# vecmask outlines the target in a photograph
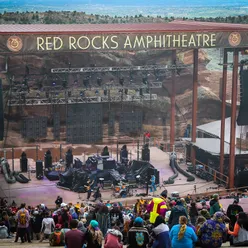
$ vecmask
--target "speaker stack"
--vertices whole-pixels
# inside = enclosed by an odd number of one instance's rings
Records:
[[[149,163],[150,159],[150,149],[145,145],[142,149],[142,160],[144,161],[148,161]]]
[[[36,178],[38,179],[42,179],[43,177],[43,161],[39,160],[37,160],[36,163]]]
[[[45,153],[44,157],[45,165],[45,169],[50,169],[52,166],[52,158],[51,151],[49,150]]]
[[[23,152],[20,159],[20,171],[23,172],[27,172],[28,169],[28,165],[27,167],[28,163],[28,160],[26,155],[27,154]]]

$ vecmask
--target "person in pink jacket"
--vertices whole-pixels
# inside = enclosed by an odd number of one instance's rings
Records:
[[[155,198],[153,198],[151,202],[147,205],[147,212],[150,213],[150,223],[154,224],[157,217],[157,216],[161,215],[159,216],[165,217],[165,214],[167,210],[166,200],[167,196],[167,190],[164,190],[161,194],[160,199],[159,197]]]
[[[107,232],[107,234],[105,238],[105,243],[104,248],[123,248],[123,246],[121,242],[122,238],[123,238],[122,234],[119,230],[115,229],[109,229]]]

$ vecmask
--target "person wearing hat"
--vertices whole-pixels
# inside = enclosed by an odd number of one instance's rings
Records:
[[[200,211],[200,215],[206,219],[206,220],[211,219],[210,213],[205,209],[203,209]]]
[[[105,238],[105,241],[104,248],[122,248],[123,246],[121,242],[123,238],[123,236],[118,227],[113,227],[112,229],[108,229],[107,234]]]
[[[219,211],[220,212],[216,212],[212,218],[212,219],[205,221],[198,231],[197,235],[198,235],[201,246],[201,247],[206,248],[217,248],[221,247],[223,242],[225,239],[227,235],[227,229],[224,223],[223,222],[224,218],[224,214],[223,213]]]
[[[99,225],[97,221],[92,219],[89,225],[85,235],[85,239],[87,246],[87,248],[100,248],[102,247],[102,243],[103,235],[99,227]]]
[[[227,211],[227,216],[230,220],[230,230],[233,230],[234,226],[236,222],[237,218],[236,216],[241,212],[244,212],[242,207],[239,204],[239,200],[240,199],[236,198],[233,203],[228,206]]]
[[[210,214],[212,217],[215,213],[220,211],[221,209],[221,207],[219,203],[219,196],[218,194],[214,194],[212,199],[210,201]]]
[[[162,215],[160,216],[165,217],[165,214],[167,210],[167,204],[166,206],[167,196],[167,190],[164,190],[161,194],[160,198],[153,198],[151,202],[147,205],[147,212],[150,213],[150,223],[153,224],[154,224],[157,217],[157,216]]]
[[[34,210],[31,216],[30,222],[32,233],[33,231],[33,237],[36,237],[37,240],[40,240],[40,231],[42,226],[42,222],[43,218],[42,215],[38,210]]]
[[[148,231],[144,226],[144,222],[142,218],[140,217],[136,217],[134,221],[133,226],[128,232],[128,236],[127,241],[128,245],[126,246],[129,248],[146,248],[149,242],[149,235]]]
[[[60,224],[56,224],[55,227],[55,228],[54,232],[51,233],[49,239],[50,246],[64,246],[65,238],[64,233],[61,232],[61,230],[62,226]]]
[[[72,219],[70,222],[70,226],[71,230],[67,232],[66,231],[65,238],[65,244],[67,248],[82,248],[83,245],[85,240],[85,235],[81,231],[77,229],[78,225],[78,220]]]

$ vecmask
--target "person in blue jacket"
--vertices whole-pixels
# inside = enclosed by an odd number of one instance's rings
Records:
[[[165,223],[165,221],[163,217],[158,215],[155,221],[153,230],[152,230],[155,235],[155,239],[153,243],[152,248],[171,248],[171,241],[169,235],[169,228]]]
[[[194,246],[194,244],[197,240],[197,236],[194,231],[191,227],[187,226],[187,218],[184,216],[180,216],[179,220],[179,224],[173,226],[169,234],[171,240],[172,246],[170,247],[175,248],[193,248]]]

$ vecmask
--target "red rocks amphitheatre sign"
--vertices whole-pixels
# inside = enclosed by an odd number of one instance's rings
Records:
[[[112,34],[76,35],[39,35],[35,34],[27,35],[23,34],[17,35],[4,35],[0,36],[0,52],[13,53],[22,52],[26,53],[30,52],[51,52],[74,51],[109,51],[128,50],[126,51],[134,50],[134,51],[150,49],[162,49],[167,50],[171,49],[214,48],[222,47],[225,48],[246,47],[248,43],[248,32],[199,32],[189,33],[191,32],[183,33],[157,33],[151,34],[118,34],[110,35]]]

